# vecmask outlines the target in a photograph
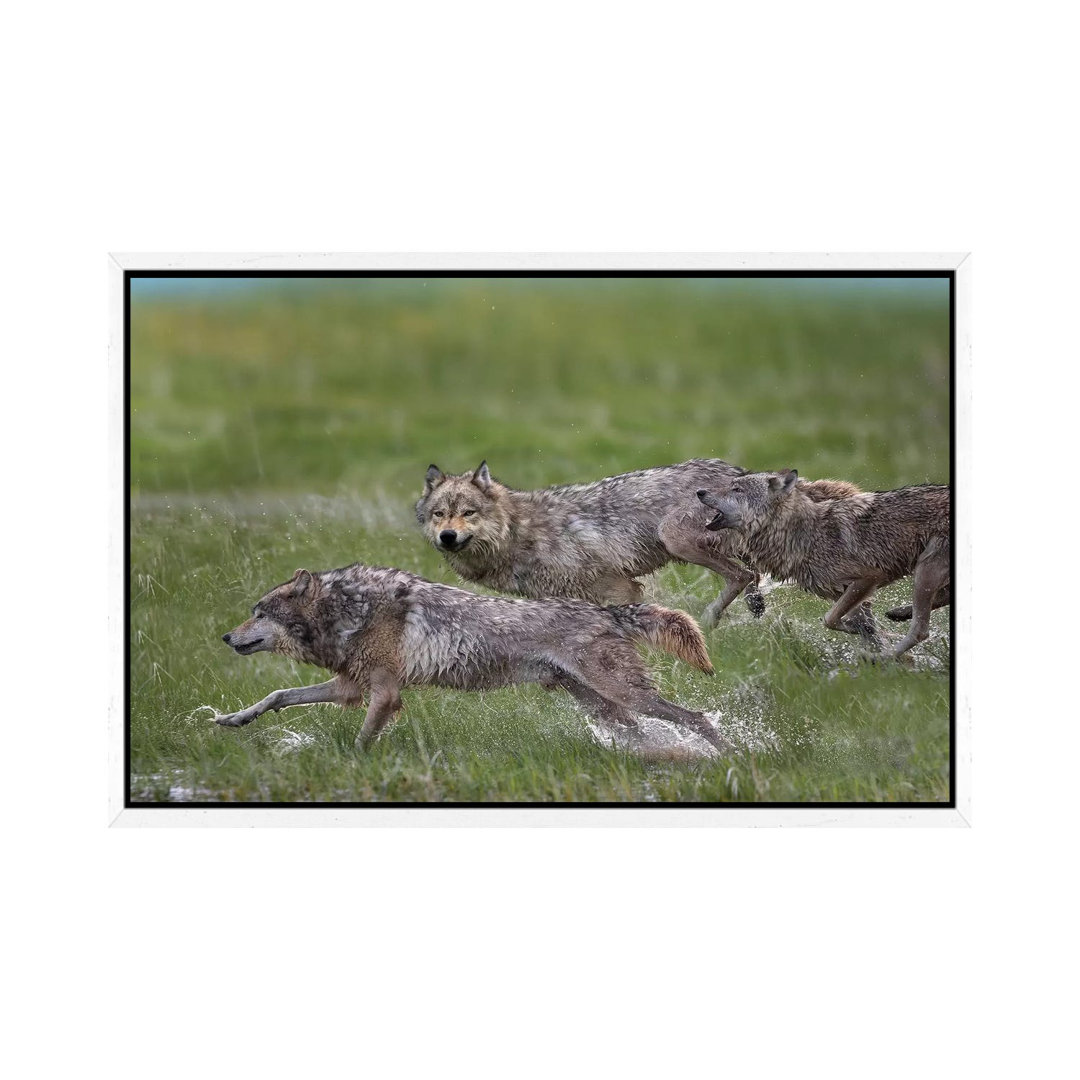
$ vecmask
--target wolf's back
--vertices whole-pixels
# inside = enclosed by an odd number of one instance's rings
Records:
[[[704,637],[696,622],[684,612],[655,605],[638,604],[614,606],[607,609],[622,629],[631,636],[641,638],[653,646],[689,663],[707,673],[712,674],[714,670],[709,657]]]

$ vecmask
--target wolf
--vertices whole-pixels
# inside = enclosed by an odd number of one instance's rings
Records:
[[[711,628],[734,599],[746,589],[748,606],[756,617],[766,610],[755,574],[740,557],[740,538],[732,534],[710,534],[703,528],[709,516],[692,497],[697,488],[723,486],[747,471],[720,459],[694,459],[681,463],[612,476],[593,483],[551,487],[539,490],[516,490],[494,479],[485,460],[474,472],[447,476],[434,464],[428,467],[422,495],[416,505],[417,520],[429,540],[462,579],[501,591],[531,597],[574,597],[602,605],[640,602],[644,590],[637,578],[674,561],[702,565],[722,576],[726,586],[700,616],[701,625]],[[856,492],[855,486],[829,481],[818,497],[840,497],[841,491]],[[810,498],[818,494],[814,481],[802,483]]]
[[[815,502],[799,489],[797,471],[786,469],[779,472],[747,474],[734,479],[721,494],[699,489],[696,497],[716,515],[706,526],[709,531],[730,530],[741,532],[752,565],[762,571],[797,582],[804,589],[835,603],[823,620],[828,628],[860,634],[872,647],[880,646],[869,600],[876,589],[913,573],[912,627],[893,652],[898,657],[927,638],[930,611],[949,603],[951,591],[950,540],[951,494],[948,485],[920,485]]]
[[[700,629],[688,614],[652,605],[630,605],[602,608],[577,599],[526,600],[484,596],[429,581],[403,570],[358,564],[316,573],[303,569],[259,599],[249,619],[222,637],[240,655],[271,651],[331,670],[335,677],[317,685],[275,691],[251,707],[215,718],[218,725],[245,726],[267,711],[324,701],[355,707],[371,696],[356,746],[366,750],[402,706],[400,691],[405,687],[436,686],[476,691],[535,681],[547,689],[565,689],[591,715],[603,723],[638,730],[637,716],[658,717],[697,733],[722,752],[731,749],[704,715],[662,699],[655,689],[634,643],[643,642],[672,654],[704,672],[713,671]]]

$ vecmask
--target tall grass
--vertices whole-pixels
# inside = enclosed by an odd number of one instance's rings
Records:
[[[752,621],[740,603],[708,640],[718,675],[709,679],[664,656],[650,659],[665,697],[712,711],[741,751],[729,758],[638,752],[602,741],[566,698],[530,687],[480,694],[407,690],[405,715],[368,755],[352,749],[361,715],[326,705],[267,715],[246,729],[217,729],[204,706],[231,711],[280,686],[321,680],[325,673],[273,656],[236,657],[219,640],[265,591],[300,567],[325,568],[360,560],[403,567],[440,581],[457,581],[416,530],[411,513],[428,462],[460,471],[486,458],[498,477],[520,488],[582,479],[709,454],[757,468],[796,467],[803,476],[841,476],[871,488],[949,479],[948,321],[945,293],[873,290],[811,291],[777,283],[464,281],[374,283],[362,280],[254,290],[217,301],[137,298],[132,307],[131,426],[131,793],[136,800],[411,801],[938,801],[948,798],[949,651],[946,612],[937,613],[914,670],[864,662],[848,639],[820,628],[826,604],[786,586],[771,590],[766,618]],[[720,587],[712,575],[696,566],[669,566],[647,582],[651,598],[698,614]],[[658,746],[673,742],[670,731],[650,731]],[[878,606],[910,594],[901,583]]]

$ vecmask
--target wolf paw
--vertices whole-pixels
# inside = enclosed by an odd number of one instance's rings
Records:
[[[752,615],[756,618],[760,618],[764,615],[766,608],[764,597],[758,592],[746,593],[745,600],[746,604]]]
[[[243,726],[252,722],[259,715],[249,710],[243,710],[235,713],[218,715],[214,719],[215,723],[222,726]]]

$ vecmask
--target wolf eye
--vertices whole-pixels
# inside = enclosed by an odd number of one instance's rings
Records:
[[[440,510],[435,510],[437,511],[433,511],[432,516],[434,518],[440,519],[445,516],[444,511]]]
[[[474,509],[464,510],[462,516],[466,518],[473,517],[476,513]]]

